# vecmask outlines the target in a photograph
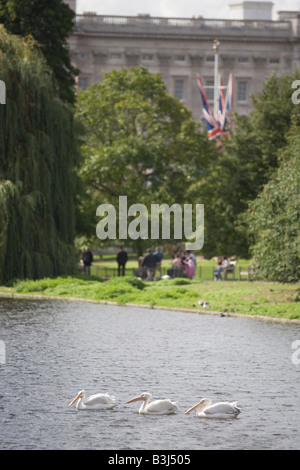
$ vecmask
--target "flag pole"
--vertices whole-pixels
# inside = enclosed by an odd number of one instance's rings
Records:
[[[217,119],[218,113],[218,104],[219,92],[218,94],[219,88],[219,75],[218,54],[218,50],[220,45],[220,41],[217,39],[215,39],[213,44],[213,48],[215,52],[214,69],[214,115],[215,119]]]

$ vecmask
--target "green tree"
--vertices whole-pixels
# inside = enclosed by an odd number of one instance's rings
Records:
[[[247,214],[249,230],[254,240],[251,250],[254,258],[254,263],[261,278],[271,281],[286,282],[297,282],[300,278],[300,234],[299,230],[300,224],[300,147],[299,126],[294,126],[288,137],[288,146],[280,153],[280,166],[258,197],[251,204]]]
[[[77,178],[74,170],[79,161],[79,150],[75,135],[75,127],[72,110],[57,98],[50,72],[43,56],[32,43],[32,39],[25,40],[17,36],[9,35],[4,28],[0,25],[0,64],[1,78],[6,84],[6,105],[0,105],[0,127],[2,132],[0,142],[0,281],[5,282],[14,278],[36,278],[61,274],[74,269],[76,258],[73,244],[75,235],[75,202]]]
[[[282,148],[286,146],[287,142],[287,136],[292,123],[292,119],[294,108],[291,98],[292,91],[291,86],[292,82],[299,77],[299,71],[296,71],[292,74],[285,74],[280,77],[273,73],[265,83],[261,92],[257,96],[252,98],[254,109],[251,116],[252,135],[254,139],[254,145],[260,151],[256,152],[259,164],[258,183],[263,185],[267,182],[274,169],[278,167],[278,154]]]
[[[0,0],[0,21],[9,32],[26,37],[30,35],[35,39],[36,45],[43,53],[49,66],[52,70],[58,89],[58,94],[62,99],[72,103],[74,102],[74,91],[75,77],[78,72],[71,64],[70,56],[67,42],[68,37],[74,26],[74,12],[61,0],[24,0]]]
[[[168,204],[186,202],[186,189],[195,181],[205,174],[207,163],[214,151],[214,147],[198,129],[197,124],[192,118],[191,113],[180,101],[167,93],[160,74],[150,74],[143,66],[126,70],[113,71],[105,75],[103,82],[92,86],[88,90],[79,92],[76,108],[76,114],[84,128],[84,138],[82,146],[83,162],[80,172],[90,195],[89,207],[94,207],[94,214],[98,205],[106,201],[117,207],[119,195],[127,195],[129,205],[137,202],[146,205],[164,202]],[[97,219],[94,215],[93,223],[95,228]],[[197,197],[193,203],[201,202]],[[81,211],[87,209],[87,202]]]

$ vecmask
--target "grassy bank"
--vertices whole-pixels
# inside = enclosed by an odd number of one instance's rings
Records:
[[[70,297],[81,299],[112,301],[122,304],[127,303],[176,308],[201,310],[198,300],[202,299],[209,303],[209,311],[254,315],[288,319],[300,319],[300,284],[289,285],[277,283],[237,281],[229,281],[217,282],[209,281],[201,282],[178,278],[170,280],[163,280],[150,283],[141,281],[135,277],[114,278],[104,282],[94,277],[70,276],[51,279],[47,278],[35,281],[18,281],[11,287],[1,287],[0,292],[49,296],[64,298]]]

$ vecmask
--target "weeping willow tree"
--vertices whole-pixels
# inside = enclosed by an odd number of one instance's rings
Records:
[[[0,79],[6,84],[6,104],[0,104],[0,281],[5,282],[14,278],[38,278],[72,272],[75,265],[75,251],[73,246],[75,221],[76,169],[79,158],[78,146],[75,137],[75,126],[72,110],[57,98],[51,72],[41,54],[33,47],[32,40],[10,35],[0,25]]]

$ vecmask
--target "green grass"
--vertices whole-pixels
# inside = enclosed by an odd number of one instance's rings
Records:
[[[196,280],[192,281],[179,278],[154,282],[144,282],[134,277],[127,276],[103,281],[99,278],[78,276],[69,276],[52,279],[48,278],[34,281],[30,280],[16,281],[12,287],[0,287],[1,292],[27,294],[37,294],[47,296],[54,296],[64,298],[68,297],[95,300],[113,301],[121,304],[128,303],[142,304],[152,306],[173,307],[185,309],[202,309],[198,304],[199,298],[209,302],[209,310],[213,311],[292,319],[300,319],[300,289],[299,284],[287,284],[260,282],[234,281],[226,281],[220,282],[208,281],[200,282]]]

